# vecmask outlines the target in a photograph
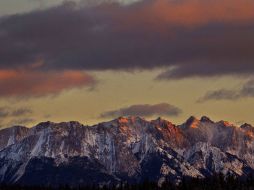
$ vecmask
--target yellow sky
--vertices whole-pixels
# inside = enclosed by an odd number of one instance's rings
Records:
[[[105,120],[98,117],[103,112],[137,104],[147,104],[168,103],[180,108],[184,111],[180,116],[174,117],[166,118],[175,123],[179,124],[185,121],[189,116],[193,115],[198,117],[205,115],[216,121],[221,119],[230,121],[235,123],[242,122],[254,123],[254,119],[252,115],[252,110],[254,110],[254,98],[242,99],[235,101],[210,101],[203,103],[197,103],[196,100],[210,90],[217,90],[221,88],[225,88],[234,89],[239,87],[245,80],[231,78],[193,79],[183,80],[161,81],[155,81],[154,77],[161,71],[147,71],[131,73],[121,72],[101,72],[93,73],[97,78],[99,82],[97,86],[93,89],[89,89],[85,88],[72,90],[63,92],[59,95],[52,97],[48,97],[28,99],[22,99],[17,101],[9,100],[1,100],[1,106],[26,107],[32,108],[33,112],[29,117],[36,120],[28,125],[31,126],[41,121],[49,120],[57,122],[64,121],[76,120],[89,125]]]

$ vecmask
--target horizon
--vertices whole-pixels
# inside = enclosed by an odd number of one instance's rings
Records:
[[[91,124],[82,123],[82,122],[75,120],[63,121],[57,122],[49,120],[41,121],[31,126],[19,125],[15,125],[8,127],[4,128],[0,128],[0,130],[19,126],[22,127],[31,128],[36,127],[36,126],[41,124],[51,122],[49,123],[58,124],[67,123],[76,122],[84,126],[85,127],[91,127],[96,126],[100,124],[112,122],[116,120],[126,119],[131,120],[134,118],[136,119],[138,118],[144,120],[142,121],[150,122],[158,120],[161,120],[169,122],[178,127],[184,124],[190,119],[196,119],[201,122],[202,118],[206,118],[213,122],[214,122],[214,124],[218,123],[223,122],[229,123],[233,127],[237,127],[239,128],[244,125],[251,125],[249,126],[254,127],[251,123],[246,122],[242,123],[233,123],[233,122],[221,119],[222,120],[214,120],[209,117],[204,115],[200,117],[197,117],[192,115],[185,120],[180,123],[175,123],[170,120],[159,116],[152,119],[153,118],[147,119],[146,118],[139,116],[121,116],[114,118],[105,120],[97,123]]]

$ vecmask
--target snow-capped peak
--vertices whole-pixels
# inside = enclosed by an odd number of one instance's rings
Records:
[[[240,127],[237,127],[225,121],[216,122],[212,122],[209,118],[204,116],[200,120],[192,116],[183,124],[178,126],[164,119],[160,118],[149,121],[139,117],[132,117],[120,117],[114,120],[102,123],[92,126],[86,126],[76,121],[58,123],[48,122],[43,122],[31,128],[17,127],[6,129],[0,131],[0,182],[13,183],[27,183],[32,176],[39,184],[40,175],[46,175],[45,179],[51,180],[55,179],[54,183],[60,183],[59,178],[49,177],[50,173],[55,173],[57,177],[65,174],[67,168],[82,168],[83,173],[80,171],[82,175],[72,179],[71,183],[79,184],[82,181],[86,181],[85,174],[92,172],[95,177],[90,180],[97,180],[96,176],[103,176],[101,182],[128,180],[130,181],[141,180],[149,176],[154,180],[162,181],[168,176],[174,181],[180,180],[183,176],[194,177],[203,177],[214,172],[221,172],[225,174],[232,173],[235,175],[244,176],[248,172],[254,172],[254,129],[251,125],[245,124]],[[51,172],[47,174],[48,168],[51,168]],[[41,169],[36,177],[38,168]]]
[[[202,122],[210,123],[214,123],[214,121],[212,121],[209,117],[205,116],[202,116],[200,120]]]

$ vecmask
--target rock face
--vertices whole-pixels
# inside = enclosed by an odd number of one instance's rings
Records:
[[[184,177],[198,177],[203,178],[217,173],[230,174],[241,177],[245,177],[254,171],[254,128],[248,124],[238,127],[224,121],[214,122],[204,116],[200,120],[192,116],[183,124],[178,126],[160,118],[151,121],[147,121],[139,117],[123,117],[93,126],[85,126],[77,122],[67,122],[59,123],[45,122],[31,128],[17,126],[0,131],[0,182],[11,184],[15,183],[29,185],[63,185],[68,184],[72,186],[83,185],[92,185],[115,184],[122,182],[138,183],[146,179],[152,180],[162,184],[167,178],[173,182],[178,182]]]

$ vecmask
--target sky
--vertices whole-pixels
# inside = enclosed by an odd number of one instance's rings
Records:
[[[31,127],[42,121],[79,121],[84,124],[91,125],[122,116],[134,115],[143,117],[147,119],[153,119],[160,116],[177,124],[181,124],[192,115],[199,117],[206,115],[215,121],[226,120],[238,125],[245,123],[254,124],[253,110],[254,109],[254,0],[114,0],[0,0],[0,127],[4,128],[16,125],[23,125]]]

